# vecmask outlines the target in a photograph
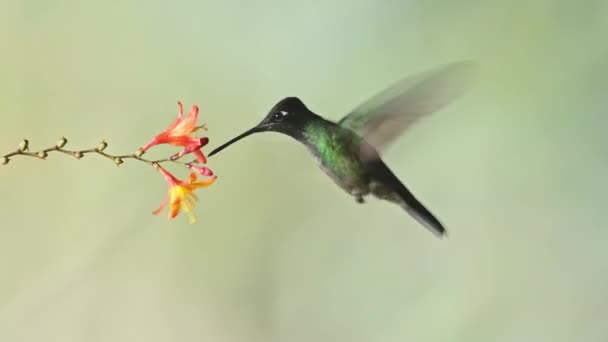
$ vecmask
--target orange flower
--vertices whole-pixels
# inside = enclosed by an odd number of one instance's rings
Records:
[[[217,179],[217,176],[213,176],[201,181],[197,182],[197,177],[195,173],[190,173],[188,181],[181,181],[163,168],[159,166],[158,169],[164,177],[169,188],[168,193],[158,209],[152,213],[157,214],[161,212],[168,203],[169,205],[169,212],[168,217],[171,219],[177,216],[181,208],[189,215],[190,223],[194,223],[196,220],[191,210],[194,206],[195,202],[199,198],[193,193],[196,189],[209,186]]]
[[[178,101],[178,105],[179,109],[177,118],[162,132],[157,135],[141,149],[143,153],[155,145],[163,144],[167,144],[184,147],[183,151],[173,156],[173,158],[178,158],[192,152],[201,163],[206,163],[206,159],[200,149],[208,143],[208,138],[193,137],[191,134],[202,128],[205,129],[204,126],[196,126],[198,118],[199,109],[197,105],[192,105],[187,117],[184,119],[183,111],[183,107],[182,103]]]

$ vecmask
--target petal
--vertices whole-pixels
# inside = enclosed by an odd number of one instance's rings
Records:
[[[198,116],[199,109],[197,105],[193,105],[186,119],[182,120],[177,126],[173,127],[170,133],[171,136],[176,136],[187,135],[197,130],[196,123]]]
[[[205,187],[207,187],[214,183],[217,178],[217,176],[213,176],[195,183],[192,183],[188,186],[192,189],[195,189]]]
[[[179,213],[180,208],[182,203],[181,198],[175,198],[171,200],[169,212],[168,217],[169,218],[171,219],[176,217]]]
[[[179,136],[168,136],[166,140],[167,143],[174,146],[184,146],[193,145],[197,141],[191,137],[187,135],[181,135]]]
[[[163,131],[156,136],[142,148],[143,151],[147,151],[150,148],[156,145],[168,143],[171,143],[170,137],[177,136],[186,135],[190,132],[183,134],[179,133],[185,128],[188,128],[188,122],[184,120],[183,115],[183,104],[178,101],[178,115],[176,119]],[[192,131],[191,127],[189,131]]]
[[[206,164],[207,160],[206,158],[200,149],[193,152],[193,153],[199,162]]]
[[[191,170],[197,172],[202,175],[205,176],[211,176],[213,175],[213,171],[210,169],[204,166],[196,166],[191,163],[187,163],[189,164],[186,164],[186,167]],[[197,160],[194,162],[198,162]]]
[[[176,119],[167,127],[164,132],[168,132],[174,129],[177,125],[183,121],[183,104],[179,101],[177,102],[178,106],[178,115]]]
[[[145,145],[142,148],[143,151],[147,151],[150,148],[156,145],[168,143],[168,137],[166,133],[162,132],[156,136],[152,139]]]
[[[200,146],[196,145],[187,145],[183,150],[171,156],[170,159],[175,160],[180,158],[187,154],[188,154],[195,150],[200,149]]]
[[[186,122],[187,120],[189,124],[191,124],[193,129],[195,130],[197,129],[196,125],[197,119],[198,121],[199,107],[196,105],[192,105],[187,118],[186,117]]]
[[[172,219],[178,216],[180,207],[180,206],[178,203],[177,205],[171,204],[168,216],[169,219]]]
[[[165,169],[159,165],[158,170],[163,176],[166,182],[170,188],[170,194],[172,191],[176,184],[181,183],[178,179]]]
[[[178,118],[177,118],[162,132],[167,133],[169,133],[175,129],[175,127],[176,127],[183,122],[184,122],[182,117],[178,113]]]
[[[187,194],[191,192],[190,189],[180,185],[176,185],[171,187],[170,194],[170,207],[169,218],[175,218],[179,213],[180,208],[184,205],[184,198]]]
[[[205,137],[201,137],[200,139],[199,137],[199,143],[201,147],[203,147],[209,143],[209,138]]]
[[[182,136],[178,137],[174,137],[170,138],[169,144],[176,146],[183,146],[185,150],[183,150],[175,154],[170,158],[174,160],[182,157],[187,154],[194,152],[201,148],[201,140],[197,138],[194,138],[186,136]]]
[[[181,101],[179,101],[177,102],[179,110],[178,113],[178,119],[183,119],[183,103],[182,105]]]
[[[196,182],[197,178],[197,177],[196,173],[192,172],[189,174],[188,183],[189,184],[195,182]]]
[[[202,145],[202,139],[194,138],[193,137],[185,147],[184,151],[187,153],[190,153],[201,149]]]
[[[167,195],[162,202],[159,208],[153,211],[153,214],[156,215],[160,213],[164,208],[167,204],[169,200],[169,196],[167,193]]]

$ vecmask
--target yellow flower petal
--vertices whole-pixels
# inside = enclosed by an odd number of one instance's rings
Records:
[[[213,176],[198,182],[190,184],[190,186],[194,189],[203,187],[207,187],[214,183],[217,178],[217,176]]]

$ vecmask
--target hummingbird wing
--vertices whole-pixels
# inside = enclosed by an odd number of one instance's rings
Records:
[[[477,69],[477,65],[469,61],[462,61],[453,63],[428,71],[406,77],[371,98],[357,107],[337,123],[351,130],[363,137],[367,143],[379,151],[386,151],[391,144],[405,131],[421,118],[443,108],[463,94],[471,84]],[[378,158],[378,154],[364,146],[361,151],[361,157],[365,160]]]

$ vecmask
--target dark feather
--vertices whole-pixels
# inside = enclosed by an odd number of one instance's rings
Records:
[[[385,164],[381,159],[373,159],[365,162],[366,166],[373,178],[373,181],[382,184],[386,189],[390,189],[391,193],[394,192],[400,197],[398,201],[392,196],[377,190],[371,190],[375,195],[381,198],[391,200],[397,203],[415,219],[425,227],[436,235],[440,237],[446,234],[446,230],[442,224],[410,191]]]

